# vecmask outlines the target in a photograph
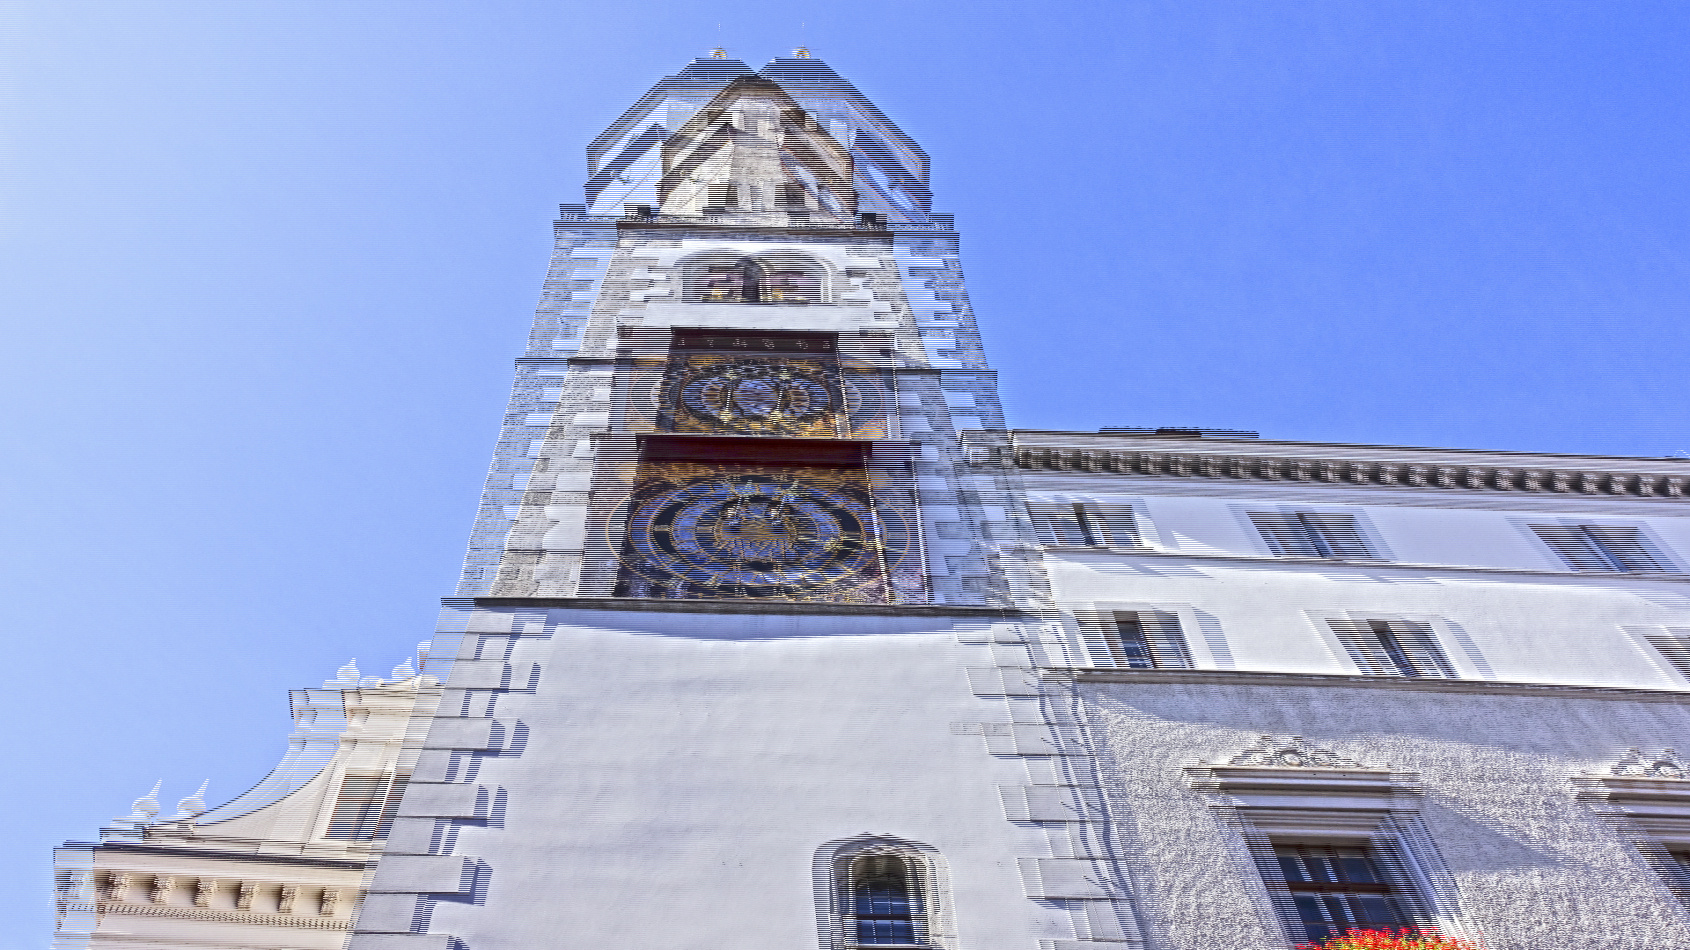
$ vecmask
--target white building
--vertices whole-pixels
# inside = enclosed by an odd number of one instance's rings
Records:
[[[460,587],[414,669],[299,694],[296,753],[256,792],[211,812],[155,821],[146,802],[98,842],[60,851],[61,947],[515,950],[575,946],[1088,950],[1281,948],[1345,925],[1422,923],[1505,950],[1690,945],[1690,780],[1670,747],[1686,741],[1690,632],[1685,462],[1270,442],[1246,434],[1172,430],[1084,433],[1007,431],[967,299],[951,218],[931,212],[925,153],[827,65],[799,54],[756,71],[717,55],[660,82],[589,148],[588,205],[564,205],[551,269],[504,424]]]

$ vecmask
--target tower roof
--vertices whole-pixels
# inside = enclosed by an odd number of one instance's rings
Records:
[[[697,60],[661,80],[592,142],[588,149],[589,178],[585,196],[595,213],[617,213],[629,204],[654,200],[648,193],[663,173],[660,153],[676,132],[737,79],[759,77],[775,84],[844,148],[849,150],[859,171],[856,184],[859,209],[884,213],[895,219],[924,215],[931,208],[927,154],[858,90],[823,61],[803,55],[772,59],[760,72],[720,52]]]

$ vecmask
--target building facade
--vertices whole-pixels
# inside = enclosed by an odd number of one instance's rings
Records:
[[[295,698],[295,751],[255,792],[206,813],[192,801],[167,820],[148,799],[94,842],[59,851],[60,946],[514,950],[575,946],[1092,950],[1282,948],[1355,925],[1425,925],[1504,949],[1690,946],[1690,779],[1675,752],[1690,721],[1690,541],[1685,462],[1270,442],[1241,433],[1170,430],[1008,431],[965,292],[952,218],[932,210],[926,154],[847,82],[803,52],[756,70],[718,53],[660,82],[590,146],[586,204],[563,206],[550,273],[516,381],[458,590],[416,660],[382,681],[350,671]]]

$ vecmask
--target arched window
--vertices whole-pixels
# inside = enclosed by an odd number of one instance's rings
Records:
[[[744,300],[746,292],[745,265],[739,261],[711,262],[703,265],[690,277],[687,298],[705,302],[739,302]]]
[[[761,300],[768,303],[809,304],[823,302],[825,275],[821,267],[814,262],[793,258],[767,258],[759,262],[762,271]]]
[[[914,920],[921,914],[919,888],[911,878],[909,867],[901,857],[894,855],[867,855],[856,858],[850,869],[850,913],[854,918],[857,944],[912,945],[916,943]]]
[[[948,872],[940,855],[928,845],[874,834],[829,842],[817,851],[815,864],[816,904],[820,945],[824,950],[848,950],[855,947],[916,947],[950,950],[955,947],[954,926],[949,915]]]
[[[815,260],[793,253],[741,256],[726,252],[705,252],[682,261],[683,299],[690,302],[713,303],[815,304],[826,302],[828,289],[827,269]]]

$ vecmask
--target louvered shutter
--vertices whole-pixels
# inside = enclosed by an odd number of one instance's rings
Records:
[[[1329,625],[1359,670],[1365,673],[1384,675],[1401,675],[1397,665],[1374,632],[1369,621],[1345,620],[1330,620]]]
[[[344,775],[325,838],[344,840],[368,840],[376,837],[381,829],[390,791],[390,774],[378,772],[349,772]]]
[[[1151,654],[1156,669],[1190,669],[1191,663],[1184,636],[1177,615],[1170,612],[1159,611],[1140,611],[1133,615]],[[1125,620],[1120,625],[1125,628]]]
[[[1645,547],[1640,530],[1634,527],[1583,525],[1583,530],[1618,568],[1622,571],[1652,573],[1664,572],[1668,569]]]
[[[1285,556],[1299,556],[1318,557],[1323,553],[1310,535],[1308,528],[1296,514],[1277,512],[1250,512],[1248,516],[1274,553]]]
[[[1659,633],[1646,635],[1646,639],[1676,670],[1686,677],[1690,679],[1690,629],[1681,633],[1673,629],[1664,629]]]
[[[1404,675],[1416,675],[1426,677],[1450,678],[1455,675],[1430,627],[1426,624],[1404,621],[1390,621],[1381,624],[1375,622],[1375,633],[1387,649],[1399,656],[1399,667],[1405,658],[1410,669],[1403,670]],[[1394,639],[1397,650],[1391,651],[1386,636]]]
[[[375,836],[384,839],[388,836],[410,776],[408,772],[399,772],[388,787]]]
[[[1573,569],[1579,571],[1611,571],[1614,567],[1579,525],[1530,525],[1531,529]]]
[[[1093,666],[1108,668],[1126,665],[1116,662],[1117,650],[1116,640],[1118,633],[1114,616],[1111,612],[1091,610],[1075,610],[1075,616],[1083,645]]]
[[[1354,516],[1346,513],[1316,512],[1299,512],[1297,516],[1308,530],[1310,537],[1326,549],[1322,553],[1326,556],[1342,558],[1368,558],[1373,555],[1360,533]]]
[[[1045,544],[1088,545],[1088,537],[1072,504],[1030,501],[1029,508],[1040,542]]]
[[[1085,503],[1081,509],[1086,518],[1086,526],[1092,536],[1091,543],[1103,546],[1135,547],[1141,544],[1139,531],[1132,507],[1127,505],[1092,503]]]

